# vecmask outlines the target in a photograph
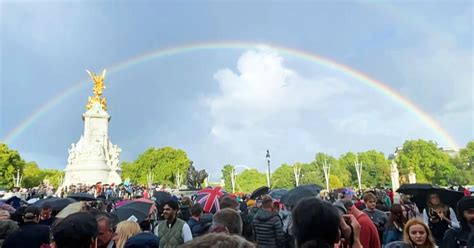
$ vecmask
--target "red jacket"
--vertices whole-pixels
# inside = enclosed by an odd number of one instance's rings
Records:
[[[381,248],[381,244],[378,233],[377,229],[367,214],[363,213],[357,217],[357,221],[358,221],[361,227],[360,234],[360,239],[361,243],[364,248]]]

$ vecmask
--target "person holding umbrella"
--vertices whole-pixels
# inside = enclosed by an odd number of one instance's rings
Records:
[[[441,202],[439,195],[435,193],[428,194],[428,197],[426,207],[423,211],[423,222],[428,225],[430,229],[437,244],[440,245],[443,239],[445,233],[450,227],[457,228],[459,227],[459,223],[456,217],[455,211],[450,207]]]

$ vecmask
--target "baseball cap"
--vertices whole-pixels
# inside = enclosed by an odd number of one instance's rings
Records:
[[[34,219],[34,218],[39,216],[41,212],[40,208],[36,206],[30,206],[26,208],[23,214],[23,218],[29,220]]]

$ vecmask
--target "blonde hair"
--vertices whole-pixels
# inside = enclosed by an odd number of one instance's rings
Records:
[[[416,218],[409,220],[405,225],[403,233],[403,238],[404,242],[418,248],[436,248],[435,243],[430,230],[428,226],[420,219]],[[423,226],[427,236],[424,244],[420,246],[415,244],[410,237],[409,231],[410,227],[415,225],[419,225]]]
[[[134,221],[121,221],[117,226],[115,233],[116,237],[115,238],[116,248],[122,248],[124,247],[127,240],[131,237],[141,232],[140,226]]]
[[[184,244],[179,247],[186,248],[199,247],[222,248],[255,248],[256,246],[252,243],[246,240],[242,237],[238,235],[231,235],[223,233],[210,233],[196,238],[191,241]]]

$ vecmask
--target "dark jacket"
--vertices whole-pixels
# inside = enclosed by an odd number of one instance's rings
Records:
[[[21,226],[19,230],[9,235],[5,240],[2,248],[38,248],[45,244],[50,244],[50,227],[33,222],[25,222],[23,226]]]
[[[468,229],[454,228],[456,229],[448,229],[445,233],[443,240],[443,244],[439,247],[448,248],[455,248],[474,247],[474,235],[470,235],[470,230]]]
[[[211,224],[212,223],[207,223],[204,221],[198,221],[191,217],[192,218],[189,218],[188,222],[187,222],[191,230],[193,237],[194,238],[200,236],[206,232],[209,228]]]
[[[253,223],[253,233],[258,247],[286,247],[286,242],[283,227],[282,221],[279,215],[275,213],[268,211],[264,209],[260,209],[257,213],[254,218]]]
[[[19,228],[16,222],[15,222],[11,220],[4,220],[0,221],[0,247],[2,246],[5,239],[8,236],[12,233],[18,230]]]

